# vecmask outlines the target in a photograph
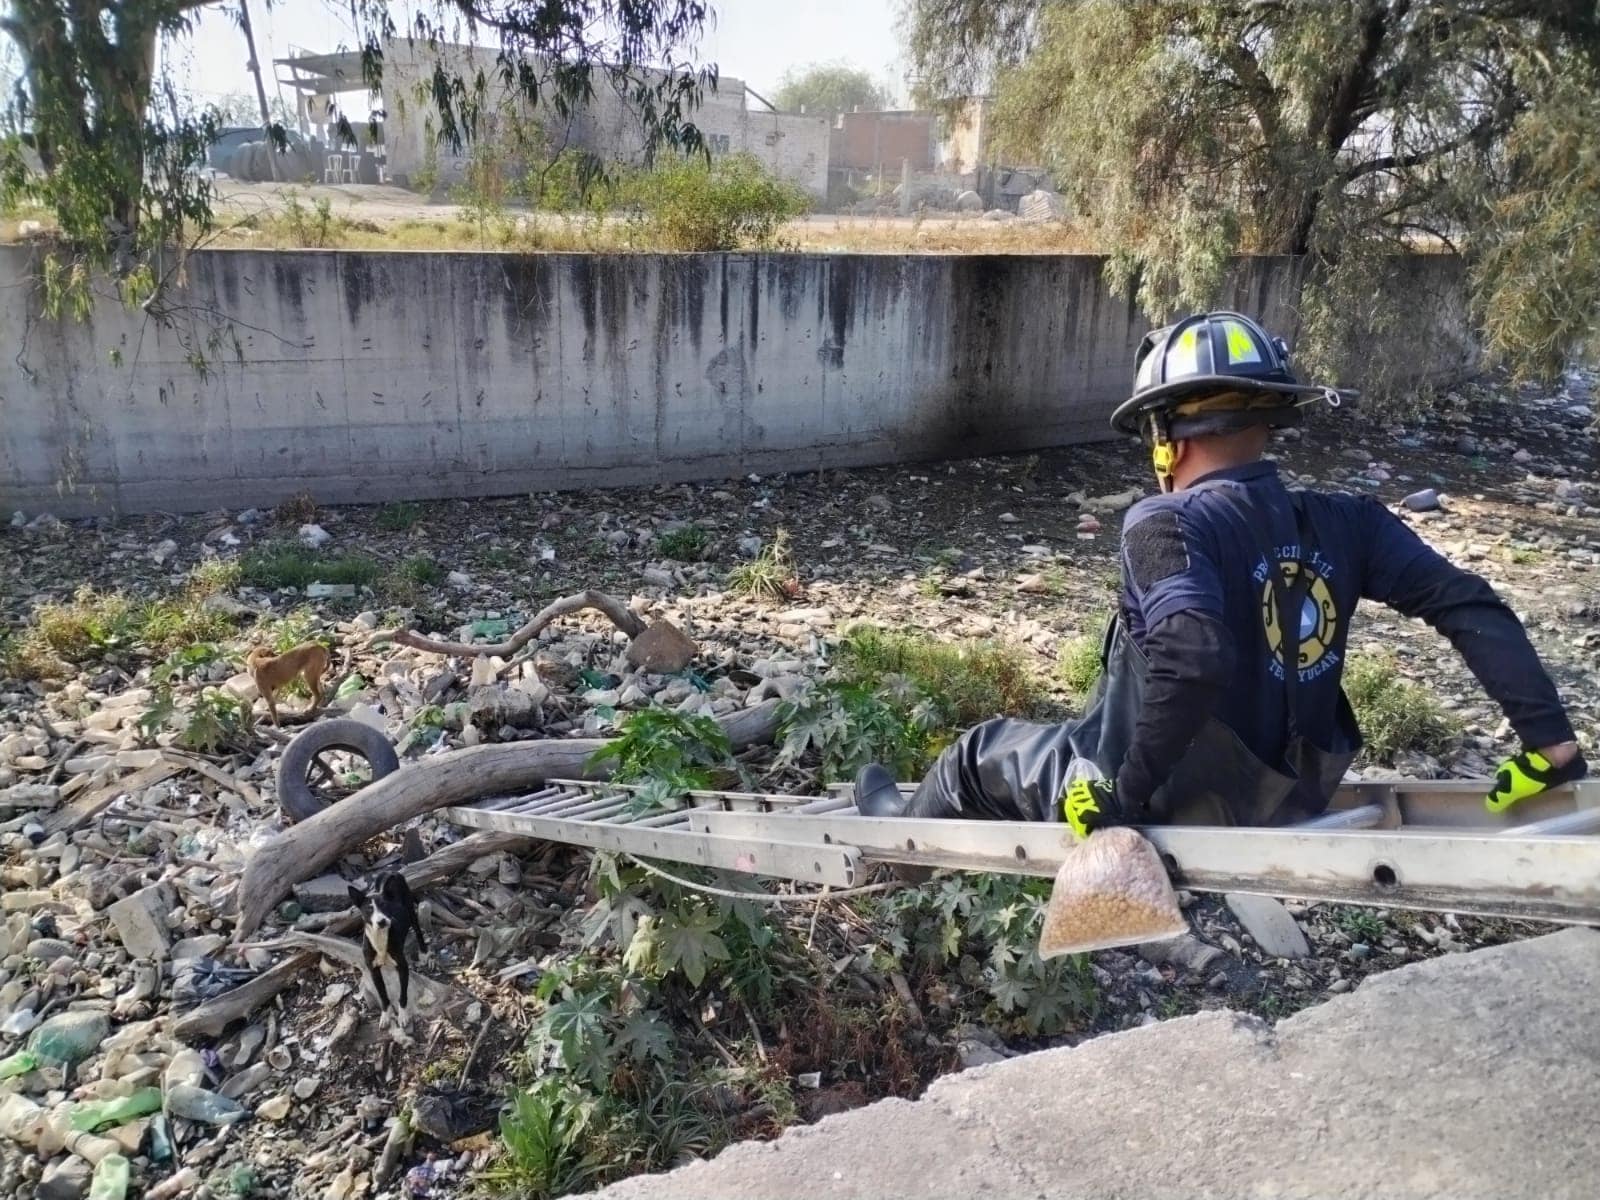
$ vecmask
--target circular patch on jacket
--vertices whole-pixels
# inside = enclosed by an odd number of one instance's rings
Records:
[[[1310,583],[1302,603],[1299,632],[1299,669],[1304,670],[1316,664],[1331,649],[1338,632],[1338,612],[1331,591],[1326,582],[1315,569],[1298,562],[1289,561],[1278,564],[1284,573],[1285,582],[1292,585],[1300,569],[1307,569],[1310,574]],[[1283,639],[1272,582],[1269,578],[1263,585],[1261,601],[1263,621],[1270,650],[1281,665]]]

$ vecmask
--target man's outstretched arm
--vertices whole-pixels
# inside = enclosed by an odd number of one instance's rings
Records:
[[[1491,699],[1499,706],[1526,749],[1544,761],[1506,764],[1527,777],[1525,784],[1512,779],[1515,792],[1500,807],[1534,791],[1583,774],[1574,732],[1555,687],[1517,617],[1483,578],[1456,566],[1426,545],[1409,527],[1374,501],[1368,506],[1370,556],[1362,592],[1408,616],[1420,618],[1448,638]]]

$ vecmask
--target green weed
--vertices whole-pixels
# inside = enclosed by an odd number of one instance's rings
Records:
[[[894,960],[906,969],[939,970],[952,962],[972,959],[976,969],[968,974],[983,995],[988,1020],[1032,1036],[1051,1035],[1082,1027],[1094,1019],[1099,1009],[1098,991],[1085,954],[1042,960],[1037,951],[1038,934],[1052,881],[1011,876],[951,874],[928,886],[893,893],[881,906],[890,923],[883,945]]]
[[[1103,637],[1098,635],[1082,635],[1067,642],[1062,646],[1058,657],[1057,674],[1063,685],[1081,702],[1086,699],[1103,672],[1102,653]]]
[[[251,548],[241,559],[240,579],[244,585],[263,589],[304,588],[311,583],[369,585],[378,577],[380,567],[372,558],[360,554],[326,555],[294,542],[274,542]]]
[[[1339,929],[1354,942],[1374,943],[1382,937],[1385,931],[1385,924],[1372,910],[1359,907],[1345,907],[1340,909],[1335,918],[1335,922]]]
[[[1432,692],[1401,677],[1398,660],[1389,652],[1370,652],[1351,655],[1343,672],[1343,686],[1352,706],[1365,741],[1363,755],[1371,761],[1392,763],[1396,754],[1408,750],[1437,755],[1449,749],[1460,733],[1460,721],[1443,709]]]
[[[941,742],[941,715],[932,702],[902,678],[884,686],[834,679],[819,684],[779,708],[780,749],[774,766],[793,766],[808,754],[816,754],[822,783],[850,778],[868,762],[879,762],[901,778],[911,778],[926,769]]]
[[[70,663],[79,663],[99,654],[128,645],[133,637],[136,627],[134,602],[119,592],[101,593],[87,585],[78,589],[70,602],[44,604],[36,610],[29,635],[40,646]]]
[[[380,506],[376,512],[374,523],[378,529],[388,532],[404,532],[410,530],[422,519],[423,509],[421,505],[413,502],[396,502]]]
[[[925,635],[890,632],[869,624],[857,624],[846,633],[837,650],[840,675],[850,681],[875,685],[892,676],[904,677],[920,690],[947,723],[961,729],[998,715],[1025,716],[1035,710],[1042,698],[1040,684],[1022,652],[1014,647],[990,641],[943,642]]]
[[[502,1115],[499,1128],[505,1158],[484,1174],[485,1183],[516,1196],[548,1200],[582,1189],[596,1170],[585,1158],[583,1138],[595,1115],[597,1103],[578,1088],[557,1077],[545,1077],[514,1097],[509,1111]]]
[[[612,778],[620,782],[651,781],[656,786],[641,798],[648,807],[688,790],[708,788],[733,774],[731,745],[724,729],[715,719],[704,715],[689,715],[659,706],[629,714],[621,723],[619,736],[606,744],[590,758],[588,765],[597,768],[613,762]]]
[[[658,549],[664,557],[678,561],[687,562],[699,561],[707,556],[711,541],[709,533],[702,527],[696,524],[688,524],[663,532],[657,539]]]
[[[623,201],[638,211],[639,239],[652,248],[689,252],[700,252],[771,247],[783,223],[807,210],[808,200],[801,189],[773,174],[753,155],[738,153],[707,162],[695,156],[661,163],[653,170],[634,175],[623,188]]]
[[[299,607],[280,617],[264,621],[257,626],[258,643],[268,648],[273,654],[282,654],[308,641],[320,641],[325,645],[331,644],[322,631],[321,619],[315,610],[308,607]]]
[[[728,575],[728,587],[737,594],[760,599],[778,600],[788,598],[797,588],[796,571],[792,556],[788,531],[780,528],[754,559],[736,566]]]
[[[448,574],[444,567],[429,555],[418,555],[407,558],[400,564],[399,571],[403,577],[416,584],[426,586],[435,586],[443,583]]]

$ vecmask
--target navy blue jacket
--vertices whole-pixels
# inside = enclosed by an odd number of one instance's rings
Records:
[[[1569,741],[1574,736],[1556,691],[1515,615],[1482,579],[1449,563],[1376,500],[1344,494],[1296,492],[1308,535],[1302,547],[1292,498],[1270,461],[1215,472],[1183,491],[1144,498],[1126,514],[1122,551],[1124,621],[1152,664],[1151,681],[1131,749],[1117,778],[1119,797],[1134,806],[1145,804],[1210,714],[1229,726],[1264,764],[1279,766],[1287,739],[1282,659],[1267,558],[1310,564],[1311,580],[1299,618],[1301,649],[1296,706],[1301,731],[1324,748],[1340,750],[1336,713],[1351,616],[1360,600],[1373,599],[1430,624],[1448,638],[1529,748]]]

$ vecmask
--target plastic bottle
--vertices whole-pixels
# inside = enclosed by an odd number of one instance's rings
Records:
[[[130,1165],[128,1159],[119,1154],[111,1154],[101,1159],[94,1172],[87,1200],[124,1200],[130,1183]]]
[[[36,1069],[39,1064],[39,1056],[29,1049],[21,1049],[0,1061],[0,1080],[27,1073]]]
[[[226,1125],[248,1116],[248,1110],[232,1100],[217,1093],[188,1084],[180,1084],[168,1088],[165,1105],[167,1112],[174,1116],[211,1125]]]
[[[73,1108],[70,1120],[73,1128],[82,1131],[93,1131],[104,1126],[121,1124],[158,1111],[162,1105],[162,1094],[159,1088],[151,1086],[139,1089],[127,1096],[105,1101],[80,1103]]]
[[[110,1022],[107,1014],[99,1012],[76,1012],[70,1011],[49,1019],[37,1027],[29,1039],[28,1046],[41,1059],[48,1059],[66,1064],[69,1069],[93,1054],[109,1033]]]

